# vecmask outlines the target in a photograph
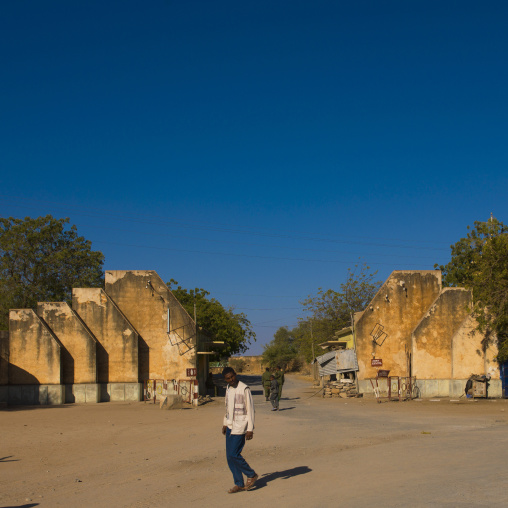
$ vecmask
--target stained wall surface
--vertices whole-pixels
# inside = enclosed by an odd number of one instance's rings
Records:
[[[476,330],[477,324],[476,320],[472,316],[467,316],[452,338],[452,379],[467,379],[472,374],[490,374],[492,379],[500,379],[500,372],[499,365],[495,359],[498,353],[498,351],[495,339],[492,339],[484,348],[482,341],[484,337]]]
[[[376,377],[377,369],[371,366],[371,358],[383,359],[383,369],[390,370],[390,375],[399,376],[408,376],[408,355],[411,351],[412,340],[411,335],[415,327],[440,293],[441,289],[441,271],[431,271],[394,271],[385,282],[363,313],[358,315],[355,327],[355,334],[359,371],[358,375],[359,379],[364,379]],[[384,340],[382,345],[375,344],[371,335],[377,324],[381,325],[386,336],[379,337],[378,343]]]
[[[32,309],[21,309],[19,310],[10,310],[9,319],[9,369],[8,376],[10,385],[34,385],[43,384],[48,385],[61,384],[61,348],[57,339]]]
[[[96,360],[97,368],[97,383],[138,383],[138,335],[135,329],[113,301],[102,289],[96,288],[83,289],[79,288],[72,291],[72,307],[77,313],[97,340]]]
[[[105,271],[105,291],[115,302],[135,328],[140,335],[139,360],[139,381],[150,379],[182,379],[186,377],[186,368],[197,368],[196,341],[196,329],[194,321],[185,310],[155,271]],[[200,369],[201,376],[204,369]],[[200,379],[201,385],[204,379]]]
[[[62,372],[62,384],[97,383],[96,353],[97,343],[96,339],[76,313],[65,302],[51,303],[38,303],[37,313],[46,323],[58,338],[62,346],[61,354]]]
[[[463,288],[445,288],[424,315],[416,327],[412,335],[412,374],[419,379],[453,379],[452,367],[453,359],[452,339],[468,315],[468,307],[471,303],[471,292]],[[468,356],[474,355],[474,348],[467,347]]]
[[[9,352],[9,331],[0,330],[0,386],[7,385],[8,383],[8,374]]]

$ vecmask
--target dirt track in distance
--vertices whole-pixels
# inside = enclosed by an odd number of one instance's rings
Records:
[[[323,399],[307,381],[288,375],[279,412],[272,412],[261,391],[260,378],[245,378],[253,390],[256,408],[256,426],[254,439],[245,445],[244,456],[261,477],[253,490],[232,495],[225,493],[234,483],[226,462],[223,437],[221,433],[223,406],[221,399],[195,409],[167,411],[148,403],[118,403],[12,408],[0,411],[0,507],[116,507],[145,508],[198,506],[225,507],[291,506],[296,507],[508,507],[508,490],[505,468],[508,445],[508,401],[502,400],[419,402],[386,402],[379,404],[373,399]]]

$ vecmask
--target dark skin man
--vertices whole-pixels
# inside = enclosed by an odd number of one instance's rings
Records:
[[[232,388],[236,388],[238,384],[237,374],[234,372],[230,373],[227,373],[224,377],[224,378],[228,385],[232,387]],[[245,439],[248,440],[252,440],[253,438],[253,434],[255,434],[251,431],[247,431],[245,435]],[[223,426],[222,429],[222,434],[226,436],[226,432],[227,426]]]

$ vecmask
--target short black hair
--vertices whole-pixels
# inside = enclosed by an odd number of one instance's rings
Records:
[[[278,364],[277,369],[281,369],[281,366],[279,365]]]
[[[268,367],[266,367],[266,371],[269,371],[271,369]]]
[[[233,373],[231,374],[236,374],[235,370],[231,367],[225,367],[222,372],[222,376],[224,377],[228,374]]]

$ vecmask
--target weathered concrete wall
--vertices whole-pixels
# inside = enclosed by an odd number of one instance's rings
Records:
[[[61,354],[62,372],[62,384],[92,384],[97,382],[96,347],[97,342],[95,338],[78,316],[66,302],[50,303],[38,303],[37,313],[46,323],[58,338],[62,346]]]
[[[390,369],[390,375],[407,376],[407,353],[411,352],[411,333],[424,314],[440,293],[441,287],[441,271],[394,271],[380,289],[368,307],[358,318],[355,328],[356,345],[359,367],[359,379],[374,378],[378,371],[370,365],[373,355],[383,360],[383,369]],[[374,343],[370,334],[378,323],[384,326],[387,337],[382,346],[378,346]]]
[[[262,356],[237,356],[229,358],[229,365],[235,368],[235,362],[242,367],[242,373],[247,374],[256,374],[260,375],[264,370],[262,363]]]
[[[416,327],[412,334],[412,374],[419,379],[454,379],[452,368],[452,338],[461,326],[468,314],[467,308],[471,301],[471,292],[463,288],[445,288],[429,308]],[[471,356],[475,354],[475,349],[468,346],[466,356]]]
[[[155,271],[105,271],[105,287],[106,291],[137,330],[140,336],[139,358],[140,364],[139,375],[140,381],[150,379],[182,379],[186,377],[186,368],[197,368],[196,341],[196,329],[194,321],[185,310]],[[200,379],[200,388],[204,388],[204,379]],[[207,370],[202,368],[198,370],[201,374]],[[168,308],[169,310],[169,328],[168,325]],[[203,358],[203,363],[208,360]]]
[[[21,309],[19,310],[11,310],[9,316],[9,369],[8,376],[10,385],[61,385],[61,348],[58,340],[46,325],[32,309]]]
[[[457,379],[467,379],[472,374],[490,374],[492,380],[500,379],[500,371],[498,363],[495,361],[498,351],[495,340],[492,341],[484,351],[482,345],[483,336],[476,329],[477,323],[471,316],[467,316],[461,324],[459,328],[453,336],[452,341],[452,378]]]
[[[77,313],[95,337],[97,341],[96,361],[97,367],[97,383],[138,383],[138,335],[136,331],[109,296],[101,289],[96,288],[86,289],[73,289],[72,296],[72,307]]]
[[[8,385],[8,374],[9,352],[9,332],[1,330],[0,333],[0,386]]]

